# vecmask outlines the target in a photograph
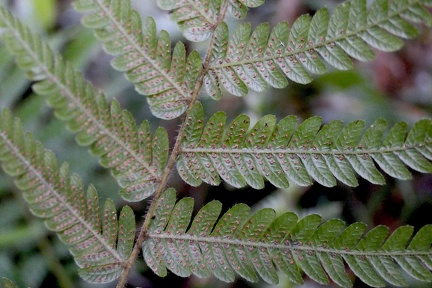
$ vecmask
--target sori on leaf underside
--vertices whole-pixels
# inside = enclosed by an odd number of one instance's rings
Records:
[[[217,112],[206,120],[198,97],[203,87],[212,98],[220,99],[224,92],[243,97],[249,90],[262,91],[268,87],[282,88],[288,84],[288,79],[305,85],[312,80],[311,75],[326,73],[326,63],[338,69],[351,69],[351,57],[366,62],[374,57],[373,48],[392,52],[404,45],[401,39],[418,36],[418,29],[409,22],[432,25],[432,17],[426,7],[432,7],[431,0],[376,0],[368,7],[365,0],[345,1],[330,15],[327,9],[321,9],[312,16],[302,15],[290,26],[284,22],[271,29],[268,24],[258,25],[253,31],[250,24],[241,24],[230,35],[224,19],[228,12],[236,18],[245,18],[248,8],[262,5],[264,0],[157,0],[160,8],[172,11],[171,15],[189,41],[209,40],[208,52],[203,59],[195,50],[187,56],[185,46],[178,42],[171,52],[171,41],[167,32],[162,30],[157,36],[155,21],[150,17],[143,24],[139,15],[126,0],[77,0],[73,4],[77,10],[87,13],[82,23],[93,30],[107,53],[114,55],[112,66],[123,72],[139,93],[146,95],[152,114],[163,119],[172,119],[185,114],[177,139],[170,152],[167,130],[160,127],[152,134],[147,120],[138,126],[130,112],[122,109],[117,101],[108,104],[103,93],[97,90],[65,60],[5,9],[0,7],[0,35],[20,66],[34,82],[33,91],[44,96],[59,118],[75,133],[78,144],[87,146],[103,167],[109,168],[121,187],[120,194],[125,200],[133,202],[154,196],[137,237],[134,212],[125,205],[118,216],[113,201],[107,199],[101,212],[96,190],[91,184],[85,193],[80,176],[69,173],[67,164],[58,166],[54,155],[22,129],[21,123],[5,108],[0,115],[0,161],[4,171],[13,177],[34,215],[44,219],[48,229],[55,231],[68,247],[78,266],[81,277],[89,282],[106,283],[120,278],[119,286],[123,286],[140,250],[148,266],[159,276],[165,276],[169,270],[180,276],[216,277],[230,283],[237,275],[254,282],[261,278],[272,284],[278,283],[279,271],[295,283],[303,283],[301,271],[317,282],[327,284],[332,281],[345,288],[352,285],[345,269],[345,264],[366,284],[376,287],[384,286],[386,282],[400,286],[408,285],[401,271],[421,281],[432,282],[432,225],[426,225],[415,234],[411,226],[400,227],[390,234],[387,227],[378,226],[366,233],[366,224],[355,223],[346,227],[341,220],[335,219],[322,223],[319,215],[311,215],[301,219],[289,211],[277,217],[272,209],[262,209],[251,216],[249,205],[237,204],[221,216],[221,203],[214,201],[202,207],[192,221],[193,199],[185,198],[177,201],[174,188],[166,189],[167,180],[174,166],[184,181],[193,186],[205,183],[218,186],[222,180],[236,187],[250,186],[256,189],[263,188],[265,179],[281,189],[292,183],[305,186],[316,182],[332,188],[339,181],[349,186],[358,186],[357,175],[375,184],[385,184],[382,171],[394,178],[406,180],[411,178],[408,168],[425,173],[432,173],[432,121],[428,119],[417,121],[410,130],[402,121],[387,130],[386,120],[379,119],[367,128],[364,121],[356,121],[343,125],[340,120],[324,124],[318,116],[299,122],[295,116],[288,116],[278,121],[271,115],[264,116],[251,127],[249,117],[241,114],[229,123],[224,112]]]

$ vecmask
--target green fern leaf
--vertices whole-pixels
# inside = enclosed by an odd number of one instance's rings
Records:
[[[186,39],[196,42],[203,41],[211,37],[213,30],[216,25],[221,6],[221,0],[191,1],[187,2],[167,0],[158,0],[157,3],[161,9],[172,11],[170,15],[172,20],[177,22]]]
[[[4,30],[1,36],[9,47],[11,52],[16,56],[16,61],[32,80],[41,81],[33,85],[34,91],[41,95],[46,96],[48,102],[54,109],[57,117],[67,122],[68,127],[77,134],[76,139],[80,145],[91,145],[91,152],[96,156],[100,157],[100,162],[104,167],[111,168],[114,175],[122,188],[121,195],[128,201],[138,201],[152,195],[157,187],[158,180],[167,161],[168,139],[166,132],[159,129],[153,141],[158,141],[159,145],[151,145],[152,138],[149,132],[149,124],[145,121],[140,127],[136,127],[135,121],[129,113],[121,109],[119,103],[114,100],[109,108],[103,94],[95,90],[79,73],[75,71],[71,63],[64,61],[58,54],[54,54],[51,50],[39,37],[34,35],[4,8],[0,7],[0,25]]]
[[[264,187],[263,177],[279,188],[287,188],[290,182],[305,186],[312,184],[312,179],[327,187],[336,186],[336,179],[350,186],[358,186],[355,173],[374,184],[384,184],[384,179],[375,164],[392,177],[406,180],[411,177],[408,167],[419,172],[428,173],[432,172],[431,153],[432,121],[427,119],[416,122],[407,134],[407,124],[402,122],[392,127],[384,139],[382,138],[387,126],[385,120],[378,120],[365,131],[364,121],[354,121],[344,127],[340,121],[333,121],[323,126],[319,117],[309,118],[296,127],[297,119],[291,115],[276,123],[275,117],[270,115],[264,116],[249,130],[249,117],[242,115],[233,120],[230,124],[226,125],[226,115],[222,112],[215,113],[204,126],[203,121],[203,109],[201,104],[196,104],[186,118],[186,126],[187,140],[181,145],[181,152],[177,162],[177,169],[182,178],[189,184],[197,186],[204,182],[213,185],[218,185],[221,179],[235,187],[242,187],[247,184],[259,190]]]
[[[177,117],[185,112],[191,96],[189,92],[191,83],[196,83],[196,78],[201,68],[201,60],[197,52],[192,52],[187,59],[184,44],[178,43],[175,47],[171,57],[171,42],[167,31],[161,31],[158,38],[156,34],[156,24],[152,18],[148,18],[143,27],[138,12],[132,9],[130,1],[120,0],[111,1],[103,0],[79,0],[74,2],[75,8],[79,11],[89,13],[82,20],[84,25],[95,30],[96,37],[104,43],[105,51],[117,57],[112,61],[112,65],[115,69],[125,72],[127,79],[135,84],[136,91],[146,96],[152,112],[156,116],[163,119],[171,119]],[[169,5],[170,1],[165,1],[165,5]]]
[[[265,0],[239,0],[239,2],[240,2],[247,6],[248,7],[258,7],[262,5],[263,3],[264,5]]]
[[[114,203],[109,199],[105,204],[103,222],[101,224],[98,197],[94,187],[90,186],[85,195],[81,179],[75,174],[69,175],[68,165],[64,164],[58,169],[56,159],[52,152],[44,149],[41,144],[33,139],[31,135],[23,132],[19,119],[13,119],[9,110],[3,110],[0,115],[0,161],[4,171],[14,177],[17,187],[22,190],[24,198],[28,204],[31,212],[37,217],[44,218],[47,228],[56,232],[62,241],[67,245],[80,269],[79,273],[83,279],[90,282],[99,283],[111,282],[119,277],[123,270],[123,265],[131,253],[135,235],[135,221],[133,211],[126,205],[122,210],[118,221]]]
[[[262,92],[268,85],[278,88],[285,87],[288,83],[285,78],[304,84],[309,83],[312,79],[310,73],[317,74],[325,73],[326,69],[322,59],[338,69],[346,70],[352,68],[350,57],[363,61],[371,60],[375,55],[370,47],[385,51],[394,51],[402,47],[403,41],[399,38],[412,38],[418,35],[418,30],[409,22],[422,23],[432,26],[432,16],[424,6],[432,6],[429,1],[421,0],[408,1],[376,0],[367,9],[366,0],[351,0],[339,5],[330,17],[327,9],[320,9],[312,18],[308,15],[304,15],[298,18],[289,30],[288,23],[284,22],[277,25],[270,34],[268,23],[260,24],[252,33],[250,24],[246,23],[239,26],[228,40],[228,27],[224,22],[216,28],[213,45],[212,59],[205,77],[205,85],[207,93],[215,99],[221,98],[221,88],[236,96],[243,96],[247,94],[249,89]]]
[[[211,274],[226,282],[234,281],[235,273],[250,281],[258,281],[258,275],[267,282],[273,284],[278,284],[277,269],[282,271],[293,283],[302,284],[301,271],[316,281],[324,285],[329,284],[330,280],[343,287],[351,287],[352,284],[345,269],[345,264],[364,282],[373,287],[383,287],[386,281],[397,286],[406,286],[407,282],[401,275],[402,270],[418,280],[432,282],[430,260],[432,256],[432,225],[425,226],[413,236],[413,228],[409,226],[400,227],[388,236],[388,228],[383,226],[376,227],[365,234],[366,225],[362,223],[355,223],[346,227],[341,220],[333,219],[322,224],[319,215],[311,215],[299,220],[295,214],[288,212],[277,217],[272,209],[265,208],[250,216],[250,208],[244,204],[237,204],[220,217],[221,205],[218,201],[210,202],[199,211],[191,223],[193,200],[188,197],[176,202],[175,189],[168,189],[157,202],[159,209],[154,216],[145,241],[142,246],[145,261],[156,274],[163,277],[167,272],[167,268],[176,274],[185,277],[194,274],[200,277],[207,277]]]
[[[212,36],[214,29],[217,25],[221,10],[223,1],[219,0],[203,0],[184,1],[162,0],[158,0],[157,3],[161,9],[170,11],[171,19],[178,24],[186,39],[196,42],[204,41]],[[239,0],[232,0],[228,2],[228,11],[234,16],[238,18],[245,18],[247,11],[247,7],[257,7],[263,4],[264,0],[243,1]]]

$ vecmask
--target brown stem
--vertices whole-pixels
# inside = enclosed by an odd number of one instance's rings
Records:
[[[166,184],[170,174],[176,162],[177,157],[180,152],[180,146],[185,136],[184,132],[186,127],[184,119],[198,99],[199,93],[203,85],[203,80],[210,62],[211,54],[211,50],[214,40],[213,36],[207,50],[206,56],[203,62],[203,68],[197,80],[197,82],[191,94],[191,99],[188,105],[188,108],[183,119],[179,132],[169,159],[159,183],[158,188],[153,197],[152,203],[149,208],[132,252],[129,258],[125,264],[123,272],[116,288],[122,288],[126,285],[129,272],[136,260],[141,249],[142,244],[146,237],[148,229],[151,223],[152,217],[156,209],[156,205],[155,204],[165,189]],[[222,3],[220,13],[216,22],[215,28],[223,21],[227,12],[228,4],[228,0],[226,0]]]

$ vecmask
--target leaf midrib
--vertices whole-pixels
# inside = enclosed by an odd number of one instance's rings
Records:
[[[158,239],[184,241],[193,241],[198,243],[202,242],[212,244],[221,244],[252,247],[274,249],[297,251],[327,253],[331,254],[334,253],[341,255],[364,256],[392,257],[401,256],[432,256],[432,250],[424,251],[419,251],[404,249],[406,250],[388,251],[383,250],[379,251],[374,251],[352,250],[348,248],[340,249],[341,250],[331,248],[310,246],[303,243],[300,245],[292,245],[294,244],[287,245],[244,240],[223,238],[208,236],[198,236],[187,234],[182,234],[178,235],[167,232],[161,233],[148,233],[149,239],[155,238]]]
[[[363,28],[351,31],[349,33],[343,34],[333,38],[317,43],[310,45],[306,43],[303,48],[289,52],[286,47],[284,51],[289,53],[283,53],[270,56],[265,56],[260,58],[256,57],[251,57],[251,59],[245,59],[241,61],[237,61],[230,59],[229,63],[220,64],[214,65],[210,65],[206,68],[209,70],[215,70],[248,64],[259,63],[264,62],[270,60],[274,60],[278,58],[286,58],[306,53],[311,49],[316,50],[319,48],[324,47],[333,43],[346,39],[352,36],[357,36],[382,23],[386,22],[405,11],[408,10],[411,5],[421,3],[421,0],[407,1],[408,5],[393,13],[389,13],[387,18],[381,19],[375,22],[367,23]],[[265,47],[266,49],[269,47]]]
[[[432,145],[432,141],[427,141],[423,143],[405,144],[401,146],[393,147],[384,147],[372,149],[363,149],[339,150],[332,148],[324,150],[320,150],[320,148],[316,148],[308,147],[307,149],[291,148],[280,149],[280,148],[273,149],[269,148],[251,148],[247,147],[243,148],[181,148],[181,153],[204,153],[209,154],[214,153],[219,154],[223,153],[232,154],[280,154],[289,155],[293,154],[310,155],[350,155],[361,156],[366,154],[371,155],[400,152]]]

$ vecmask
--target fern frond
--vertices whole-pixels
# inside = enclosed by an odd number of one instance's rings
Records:
[[[79,0],[74,2],[75,7],[78,11],[90,13],[83,18],[82,24],[95,30],[96,37],[104,43],[105,51],[117,57],[111,62],[114,68],[125,73],[127,79],[135,84],[136,91],[146,96],[152,112],[156,117],[164,119],[171,119],[183,114],[186,110],[191,97],[190,93],[193,89],[202,66],[199,54],[195,50],[186,59],[186,51],[183,43],[178,43],[171,54],[171,42],[167,31],[161,31],[158,38],[156,34],[156,25],[153,18],[149,17],[142,28],[140,16],[137,11],[133,10],[129,0]]]
[[[276,123],[276,118],[270,115],[264,116],[249,130],[250,120],[247,115],[240,115],[226,126],[226,114],[218,111],[204,125],[202,104],[196,104],[186,118],[186,138],[182,144],[180,155],[177,162],[177,169],[182,178],[191,185],[197,186],[203,182],[213,185],[218,185],[221,179],[235,187],[242,187],[247,184],[257,189],[264,188],[263,177],[279,188],[287,188],[291,181],[301,186],[310,185],[314,180],[325,186],[331,187],[336,185],[336,179],[350,186],[358,186],[355,173],[374,184],[384,184],[384,178],[375,166],[374,161],[386,174],[399,179],[410,179],[411,175],[406,166],[414,170],[425,173],[432,173],[432,128],[432,121],[428,119],[418,121],[407,134],[407,123],[401,122],[392,127],[383,139],[387,126],[385,120],[377,120],[365,132],[365,122],[356,120],[343,127],[342,121],[333,121],[323,126],[320,117],[313,117],[306,120],[297,127],[297,119],[293,116],[289,116]]]
[[[288,212],[276,217],[274,210],[267,208],[260,210],[250,217],[250,208],[244,204],[237,204],[221,216],[221,203],[217,201],[210,202],[199,211],[190,224],[194,201],[188,197],[176,202],[174,189],[168,189],[158,201],[158,207],[143,247],[144,260],[158,276],[166,276],[168,269],[179,276],[186,277],[192,274],[202,277],[213,275],[226,282],[233,282],[236,273],[248,280],[254,282],[258,281],[258,275],[267,282],[273,284],[278,284],[277,269],[281,271],[294,283],[301,284],[303,281],[300,269],[312,279],[322,284],[329,284],[330,280],[343,287],[351,287],[352,284],[345,270],[345,264],[365,283],[374,287],[385,286],[385,281],[398,286],[407,286],[406,281],[400,272],[403,270],[412,277],[421,281],[432,282],[431,263],[432,225],[426,225],[414,235],[412,226],[402,226],[389,235],[387,226],[378,226],[366,233],[366,225],[362,223],[355,223],[345,228],[341,220],[335,219],[322,223],[319,215],[311,215],[299,220],[296,214]]]
[[[63,60],[58,54],[54,54],[47,44],[34,34],[7,11],[0,6],[0,26],[3,30],[2,37],[14,55],[19,66],[26,72],[30,79],[41,82],[34,84],[33,88],[38,94],[46,96],[48,102],[54,109],[57,117],[67,122],[68,127],[77,134],[76,139],[80,145],[91,145],[91,152],[96,156],[100,157],[100,162],[104,167],[111,168],[114,175],[122,188],[121,194],[124,199],[131,201],[138,201],[152,195],[156,189],[161,172],[166,164],[168,151],[168,138],[164,129],[158,129],[152,140],[149,130],[149,122],[144,122],[138,128],[130,113],[121,109],[118,102],[113,101],[110,107],[106,103],[105,96],[100,92],[96,91],[92,85],[84,80],[81,74],[75,71],[71,63]]]
[[[191,0],[187,1],[167,0],[158,0],[157,3],[161,9],[170,11],[171,19],[175,21],[178,24],[186,39],[196,42],[203,41],[209,38],[217,25],[217,19],[219,16],[224,2],[227,2],[227,9],[235,18],[244,18],[247,13],[247,7],[257,7],[263,4],[264,0],[241,1],[237,0],[224,1],[220,0]]]
[[[132,210],[127,206],[123,207],[118,220],[114,204],[110,199],[105,203],[102,216],[99,209],[98,195],[94,187],[90,186],[85,194],[80,176],[74,174],[70,175],[67,163],[58,168],[56,159],[52,152],[44,149],[40,143],[34,140],[30,134],[24,133],[19,119],[13,119],[9,110],[3,110],[0,115],[0,161],[4,171],[15,178],[16,185],[23,192],[23,196],[29,206],[30,210],[35,216],[45,219],[45,223],[48,229],[55,231],[63,242],[67,245],[80,269],[79,273],[86,281],[98,283],[113,281],[121,275],[123,268],[123,264],[128,258],[132,250],[135,236],[135,219]]]
[[[205,86],[208,94],[215,99],[220,99],[222,87],[233,95],[242,96],[246,95],[249,89],[262,92],[269,85],[276,88],[283,88],[288,84],[286,77],[297,83],[307,84],[312,80],[310,73],[321,74],[327,70],[323,60],[336,68],[344,70],[353,68],[350,57],[363,61],[371,60],[375,55],[370,47],[384,51],[395,51],[403,46],[403,41],[399,38],[412,38],[418,35],[418,30],[408,22],[423,23],[432,26],[432,16],[423,6],[432,6],[429,0],[375,0],[370,7],[366,7],[366,0],[354,0],[345,2],[336,8],[334,12],[330,17],[327,9],[320,9],[312,18],[308,15],[303,15],[296,20],[290,29],[288,23],[284,22],[277,25],[271,32],[268,24],[264,23],[260,25],[251,33],[251,27],[248,23],[240,25],[228,40],[228,26],[224,23],[218,26],[215,32],[215,39],[212,50],[212,59],[205,77]]]

